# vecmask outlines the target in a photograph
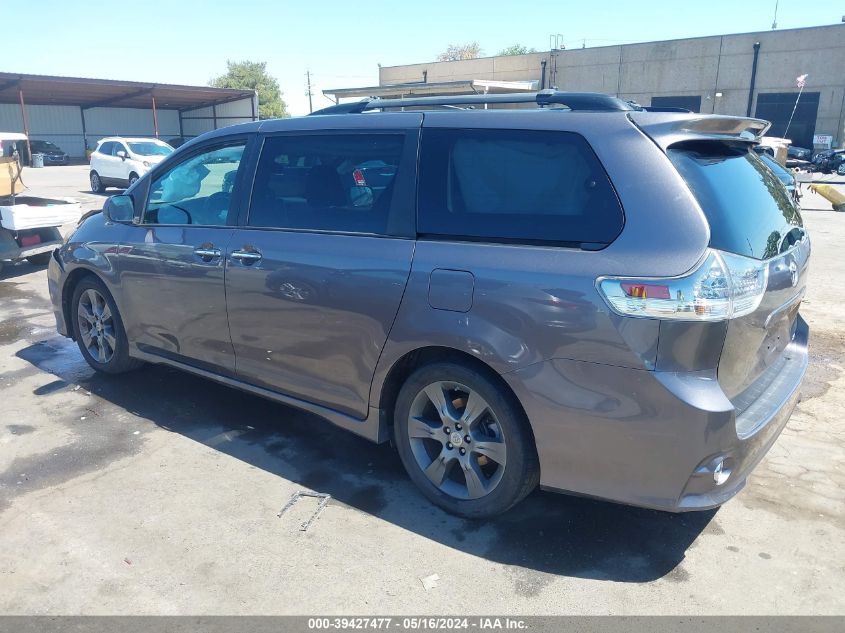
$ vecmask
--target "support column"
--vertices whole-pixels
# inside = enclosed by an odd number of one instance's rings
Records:
[[[83,157],[87,159],[87,152],[88,148],[87,137],[87,133],[85,117],[85,110],[81,105],[80,107],[81,123],[82,127],[83,145]]]
[[[29,166],[32,166],[32,154],[29,136],[28,119],[25,106],[23,89],[19,86],[19,97],[24,134],[26,135],[27,139],[26,141]]]
[[[153,119],[154,129],[155,138],[159,139],[159,131],[157,117],[156,102],[154,94],[151,94],[152,108]]]
[[[214,130],[218,129],[217,113],[216,106],[217,105],[212,105],[213,124],[213,128]]]

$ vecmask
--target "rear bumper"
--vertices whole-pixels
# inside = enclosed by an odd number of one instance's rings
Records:
[[[746,478],[776,440],[798,401],[800,384],[807,365],[807,324],[799,317],[795,335],[784,353],[788,357],[780,374],[740,415],[720,387],[714,370],[698,372],[665,372],[629,369],[570,360],[551,360],[503,375],[520,399],[532,425],[540,458],[541,487],[673,512],[710,509],[722,504],[743,489]],[[714,470],[719,460],[731,474],[717,486]]]
[[[52,241],[40,243],[30,246],[8,249],[0,252],[0,260],[17,260],[47,252],[50,252],[62,246],[62,240],[54,240]]]

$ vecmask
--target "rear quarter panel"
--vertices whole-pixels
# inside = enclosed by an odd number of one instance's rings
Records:
[[[700,207],[663,152],[620,113],[575,113],[555,111],[489,112],[426,113],[424,127],[448,127],[575,131],[585,137],[608,173],[625,212],[625,226],[619,237],[604,250],[590,252],[572,248],[419,240],[408,286],[375,376],[370,403],[376,407],[385,378],[396,361],[413,349],[433,345],[453,348],[475,356],[501,374],[557,358],[639,369],[653,369],[657,352],[658,321],[620,318],[610,312],[594,286],[597,278],[604,275],[673,276],[689,271],[699,260],[709,241],[709,229]],[[430,275],[436,269],[469,271],[475,278],[471,308],[465,313],[432,308],[428,299]]]

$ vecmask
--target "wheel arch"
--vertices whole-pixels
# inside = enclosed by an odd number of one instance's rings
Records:
[[[487,363],[473,355],[455,348],[440,346],[425,346],[409,351],[396,360],[388,371],[378,393],[378,408],[382,411],[385,423],[389,426],[393,426],[393,414],[398,395],[403,385],[409,376],[420,367],[439,362],[453,362],[467,365],[483,373],[495,383],[501,387],[502,391],[513,403],[523,415],[533,436],[533,430],[521,402],[509,384]]]
[[[72,340],[76,340],[75,327],[73,327],[71,302],[76,288],[81,281],[89,276],[99,280],[108,288],[106,281],[92,269],[81,267],[75,269],[68,274],[62,287],[61,298],[61,304],[62,310],[69,336]]]

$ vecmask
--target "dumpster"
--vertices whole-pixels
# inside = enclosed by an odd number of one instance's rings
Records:
[[[38,153],[32,154],[32,168],[44,168],[44,154]]]

